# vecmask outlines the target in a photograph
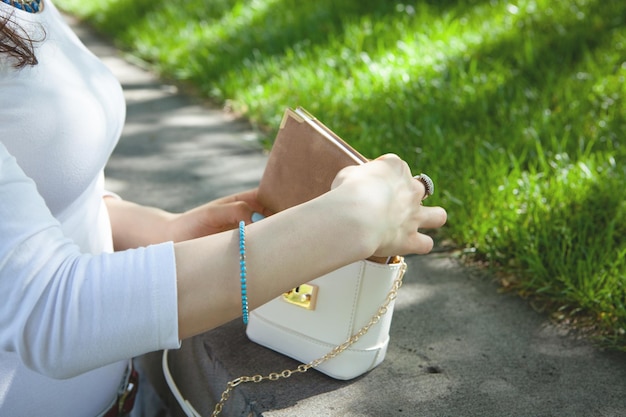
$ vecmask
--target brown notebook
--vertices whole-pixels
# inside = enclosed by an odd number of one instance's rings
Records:
[[[331,185],[337,173],[344,167],[364,163],[369,161],[319,121],[302,108],[286,109],[259,186],[258,199],[268,209],[275,213],[315,198],[330,190]]]
[[[332,182],[339,171],[348,166],[366,163],[368,160],[308,112],[300,107],[294,110],[286,109],[259,186],[257,198],[266,208],[275,213],[308,201],[330,191]],[[395,263],[400,261],[399,257],[372,257],[367,260],[379,263]]]

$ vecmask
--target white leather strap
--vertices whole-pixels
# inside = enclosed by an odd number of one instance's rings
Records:
[[[168,355],[168,350],[163,350],[162,363],[163,373],[166,381],[172,393],[176,399],[180,406],[183,411],[187,417],[202,417],[200,413],[197,412],[190,402],[184,399],[177,386],[169,370],[167,355]]]

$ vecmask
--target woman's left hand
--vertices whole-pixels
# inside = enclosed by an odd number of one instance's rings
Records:
[[[115,250],[120,250],[171,241],[178,242],[192,239],[236,228],[241,219],[250,224],[252,213],[257,212],[263,215],[268,215],[267,210],[257,202],[257,188],[223,197],[182,213],[172,213],[156,208],[139,205],[128,201],[105,197],[105,201],[110,217]]]
[[[252,215],[256,212],[267,216],[267,210],[257,201],[257,189],[252,189],[215,200],[180,214],[175,215],[170,221],[169,227],[172,241],[178,242],[217,233],[237,228],[240,221],[244,220],[248,225],[251,221]]]

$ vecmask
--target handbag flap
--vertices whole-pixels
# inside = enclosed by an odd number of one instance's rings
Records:
[[[404,263],[386,265],[362,260],[340,268],[314,280],[309,283],[318,287],[316,305],[314,309],[310,310],[288,303],[280,296],[252,311],[251,317],[263,319],[267,322],[281,327],[290,332],[293,336],[334,346],[343,342],[369,321],[378,308],[384,301],[395,280],[402,271]],[[387,339],[391,317],[391,313],[381,318],[376,327],[377,331],[368,332],[355,344],[354,348],[361,349],[381,344]],[[394,309],[392,304],[388,310]]]

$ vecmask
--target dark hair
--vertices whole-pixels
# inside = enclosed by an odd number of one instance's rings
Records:
[[[0,18],[0,55],[5,55],[11,58],[15,61],[14,66],[18,69],[29,65],[33,66],[39,63],[34,52],[34,40],[20,27],[16,25],[11,25],[11,16]]]

